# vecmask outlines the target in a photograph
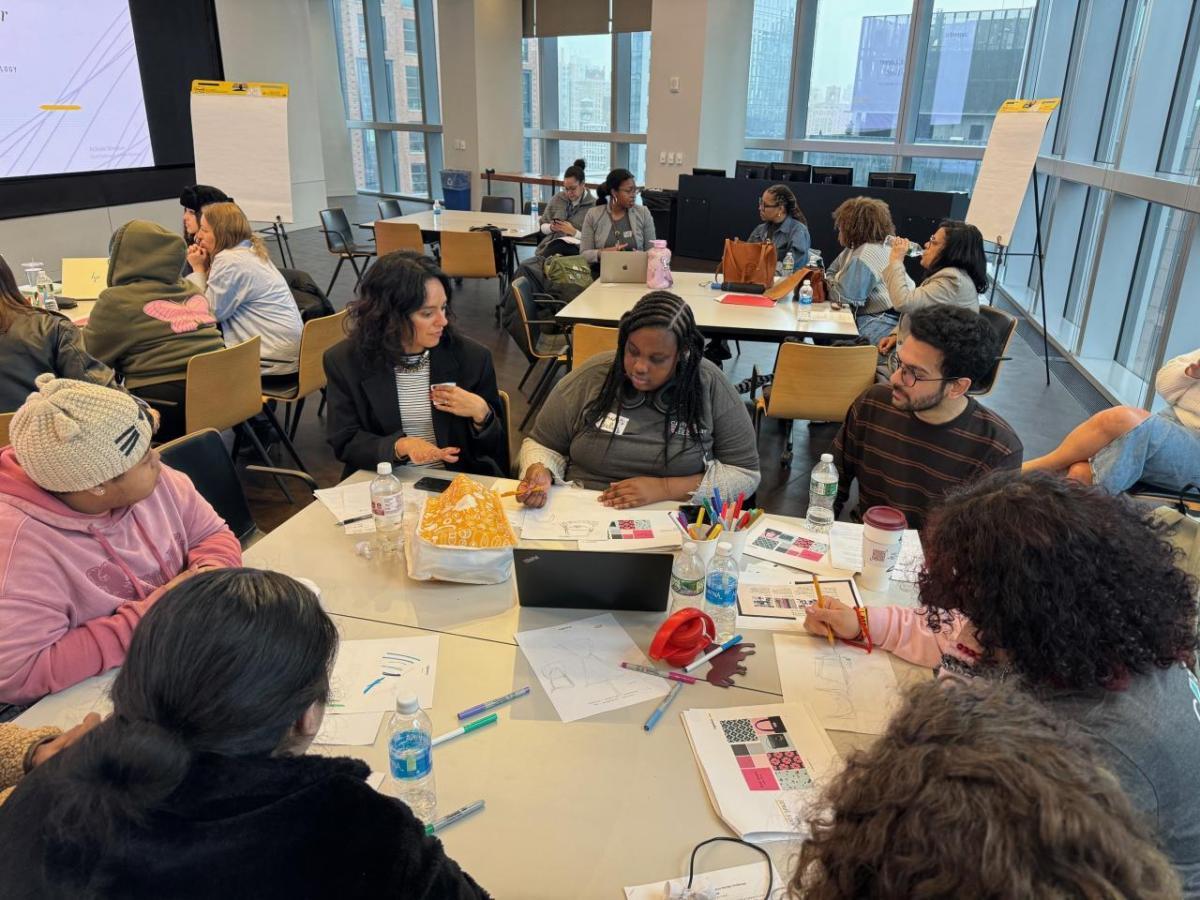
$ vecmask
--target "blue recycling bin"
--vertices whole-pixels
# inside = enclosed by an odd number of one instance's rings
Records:
[[[471,210],[471,191],[470,174],[469,170],[453,169],[443,169],[441,173],[441,182],[443,194],[443,204],[446,209],[454,210],[467,211]]]

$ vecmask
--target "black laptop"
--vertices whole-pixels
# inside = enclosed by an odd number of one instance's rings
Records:
[[[519,604],[526,607],[661,612],[668,608],[673,555],[665,553],[631,552],[609,552],[521,549],[513,550]]]

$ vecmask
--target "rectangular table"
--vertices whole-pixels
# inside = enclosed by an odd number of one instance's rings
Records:
[[[797,315],[801,305],[786,298],[769,308],[723,304],[717,301],[727,293],[706,287],[711,279],[701,273],[675,272],[672,292],[680,296],[691,306],[698,328],[707,335],[779,343],[788,337],[819,336],[847,339],[858,335],[852,312],[848,308],[838,311],[829,310],[829,304],[814,304],[807,308],[816,318],[798,322]],[[616,326],[621,316],[650,290],[643,284],[603,283],[596,281],[555,314],[556,320],[569,324],[581,323]]]
[[[534,225],[530,215],[454,210],[442,210],[440,223],[435,224],[432,209],[379,221],[390,223],[408,223],[417,224],[425,235],[436,235],[443,231],[467,232],[474,227],[494,225],[501,229],[506,240],[517,240],[540,234],[540,226]],[[359,227],[374,229],[375,221],[360,223]]]

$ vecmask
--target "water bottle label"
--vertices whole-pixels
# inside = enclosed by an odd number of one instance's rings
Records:
[[[715,606],[730,607],[736,603],[737,591],[737,580],[731,576],[714,573],[707,577],[705,596],[707,602]]]
[[[398,493],[377,497],[371,497],[372,514],[376,516],[385,517],[397,516],[402,512],[401,495]]]
[[[421,778],[429,774],[432,767],[431,740],[429,736],[418,730],[412,730],[395,733],[389,740],[389,764],[392,777],[398,780],[413,780]]]
[[[690,579],[684,579],[673,574],[671,578],[671,591],[674,593],[688,596],[695,595],[700,595],[704,590],[704,578]]]
[[[838,481],[820,481],[816,479],[810,479],[810,497],[816,496],[823,497],[835,497],[838,489]]]

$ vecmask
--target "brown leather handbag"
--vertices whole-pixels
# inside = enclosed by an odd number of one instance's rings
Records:
[[[813,267],[805,267],[795,271],[791,276],[776,283],[765,291],[766,296],[776,300],[782,299],[790,294],[796,295],[797,300],[799,290],[805,280],[809,281],[813,291],[813,302],[820,303],[827,301],[827,287],[823,270]]]
[[[726,239],[720,271],[724,281],[741,284],[760,284],[769,289],[774,282],[777,257],[774,245],[770,242],[745,242],[735,239]]]

